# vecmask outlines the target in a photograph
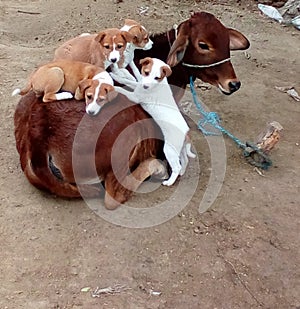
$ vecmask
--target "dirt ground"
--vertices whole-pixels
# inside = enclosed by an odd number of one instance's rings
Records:
[[[300,39],[300,32],[294,28],[282,26],[260,15],[256,7],[257,2],[245,1],[135,1],[114,1],[2,0],[0,4],[0,28],[1,32],[0,67],[1,128],[0,161],[1,174],[0,185],[1,198],[0,227],[0,308],[26,308],[30,309],[49,308],[169,309],[228,308],[300,308],[300,245],[299,241],[300,167],[300,104],[286,94],[275,89],[275,86],[294,86],[300,93]],[[273,166],[261,175],[248,164],[234,143],[226,137],[226,174],[221,189],[209,210],[202,214],[198,212],[199,203],[203,198],[212,168],[208,143],[199,131],[193,128],[192,139],[197,150],[200,169],[197,188],[190,201],[179,214],[164,223],[147,228],[135,229],[115,225],[97,215],[81,200],[66,200],[39,191],[30,185],[21,171],[18,154],[15,148],[13,117],[18,98],[11,98],[12,89],[24,83],[29,73],[39,64],[52,58],[54,49],[65,40],[83,32],[97,32],[105,27],[121,26],[124,18],[139,19],[151,32],[161,32],[188,18],[191,11],[206,10],[216,15],[226,26],[238,29],[249,38],[252,47],[246,52],[232,52],[232,59],[236,72],[243,86],[236,94],[226,97],[210,86],[205,92],[198,88],[198,93],[209,108],[219,113],[225,127],[243,140],[252,140],[270,121],[277,120],[284,128],[283,137],[271,154]],[[132,202],[148,207],[167,196],[172,189],[160,186],[154,193],[134,195]],[[91,293],[98,287],[104,288],[118,284],[124,287],[120,292],[92,297]],[[147,15],[138,15],[138,7],[149,7]],[[184,100],[194,118],[198,118],[195,108]],[[192,165],[185,179],[194,173]]]

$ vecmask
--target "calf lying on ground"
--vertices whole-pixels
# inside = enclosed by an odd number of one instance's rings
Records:
[[[20,157],[21,166],[28,180],[36,187],[64,197],[78,197],[82,194],[91,197],[99,196],[100,192],[99,185],[102,180],[105,184],[106,196],[105,202],[107,208],[114,208],[128,200],[132,194],[146,177],[158,172],[161,167],[156,158],[162,158],[163,145],[159,128],[139,104],[133,104],[124,96],[120,94],[111,102],[103,107],[100,113],[92,117],[86,116],[84,103],[73,99],[45,104],[30,91],[28,94],[22,97],[17,105],[14,117],[16,146]],[[205,12],[199,12],[181,23],[177,30],[173,28],[165,32],[149,37],[155,43],[149,51],[135,50],[135,58],[137,62],[148,56],[158,58],[166,62],[169,53],[175,61],[172,65],[172,74],[168,79],[177,102],[182,96],[189,81],[190,76],[201,79],[225,90],[228,95],[239,89],[240,84],[230,60],[217,65],[209,66],[230,57],[230,50],[245,49],[249,48],[249,42],[245,36],[236,30],[227,28],[214,16]],[[128,166],[132,174],[138,181],[126,188],[122,186],[115,174],[123,170],[125,174],[124,178],[128,179]],[[120,144],[115,153],[115,159],[118,163],[118,171],[114,169],[111,155],[113,147],[118,137],[124,130],[125,134],[120,139]],[[131,144],[136,144],[129,156],[125,155],[123,150],[127,147],[129,140]],[[79,127],[83,132],[80,141],[76,138]],[[97,126],[106,124],[100,135]],[[80,171],[80,177],[74,177],[74,170]],[[183,61],[187,64],[192,64],[199,67],[184,66]],[[74,161],[74,153],[78,155]],[[152,138],[158,135],[158,139]],[[132,127],[131,131],[126,130]]]

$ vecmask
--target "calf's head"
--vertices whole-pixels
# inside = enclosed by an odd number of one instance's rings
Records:
[[[186,67],[190,74],[195,78],[199,78],[204,81],[216,86],[225,94],[229,95],[239,89],[241,84],[236,75],[230,60],[230,50],[246,50],[250,45],[249,41],[243,34],[236,30],[226,27],[217,19],[211,14],[204,12],[200,12],[192,15],[192,17],[179,25],[178,30],[177,37],[172,45],[171,49],[168,56],[167,63],[172,67],[180,63]]]
[[[111,63],[119,63],[121,66],[124,59],[123,54],[126,47],[127,43],[132,41],[132,37],[130,33],[126,31],[122,31],[116,28],[110,28],[100,32],[94,39],[100,44],[100,48],[105,58],[105,60]]]

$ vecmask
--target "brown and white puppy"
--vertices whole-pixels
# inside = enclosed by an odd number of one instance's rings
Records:
[[[191,152],[191,145],[188,136],[189,128],[176,103],[169,85],[167,79],[171,75],[172,70],[166,63],[159,59],[147,57],[140,61],[141,66],[142,80],[134,84],[131,82],[125,85],[135,90],[132,92],[120,87],[115,87],[116,91],[126,96],[132,101],[141,105],[144,110],[148,112],[159,126],[164,136],[164,146],[163,150],[167,160],[173,172],[168,180],[163,181],[163,185],[170,186],[175,182],[178,176],[184,174],[188,163],[188,157],[194,158],[195,154]]]
[[[116,64],[121,67],[124,62],[124,52],[128,42],[131,42],[132,36],[126,31],[115,28],[110,28],[100,32],[97,34],[84,34],[71,39],[63,44],[55,50],[54,60],[66,59],[90,63],[100,67],[106,69],[112,64]]]
[[[125,19],[124,24],[124,25],[120,30],[129,32],[132,36],[132,40],[131,44],[133,44],[135,48],[135,49],[139,49],[148,50],[152,48],[153,43],[149,37],[149,33],[145,28],[144,26],[134,20],[130,19]]]
[[[77,97],[85,98],[86,106],[86,113],[92,116],[94,116],[98,114],[103,106],[107,103],[111,101],[116,97],[118,93],[114,90],[113,81],[108,72],[104,70],[98,74],[92,79],[85,79],[79,82],[78,87],[75,94],[75,99],[77,93]]]
[[[24,95],[32,90],[39,96],[43,96],[43,102],[49,102],[73,98],[73,94],[76,100],[82,100],[85,96],[87,108],[86,109],[87,113],[92,115],[99,112],[100,108],[107,102],[109,92],[113,92],[113,81],[109,74],[103,69],[88,63],[66,60],[61,60],[48,63],[39,67],[39,68],[30,75],[27,85],[22,89],[16,88],[11,95],[21,94],[19,95]]]
[[[125,68],[129,65],[132,70],[134,77],[126,70],[124,70],[115,66],[112,67],[112,72],[113,72],[112,76],[118,81],[119,78],[124,78],[134,80],[141,81],[141,75],[139,71],[134,62],[134,53],[136,49],[148,50],[152,48],[153,43],[149,37],[149,32],[139,23],[131,19],[125,19],[124,26],[119,30],[129,32],[132,37],[132,41],[127,43],[126,48],[124,52],[124,62],[121,68]]]

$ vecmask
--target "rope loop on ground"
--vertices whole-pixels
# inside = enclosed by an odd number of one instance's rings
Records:
[[[200,113],[204,118],[199,120],[198,125],[199,130],[206,136],[219,136],[225,134],[235,142],[239,148],[244,149],[243,154],[246,159],[248,163],[257,167],[265,170],[269,168],[272,164],[272,162],[268,156],[263,151],[253,144],[249,142],[244,143],[230,132],[220,125],[220,119],[219,115],[215,112],[209,112],[205,110],[198,98],[195,90],[193,78],[191,75],[190,80],[190,87],[193,98],[194,103],[196,107]],[[213,128],[218,129],[213,131],[205,128],[207,124],[210,124]]]

